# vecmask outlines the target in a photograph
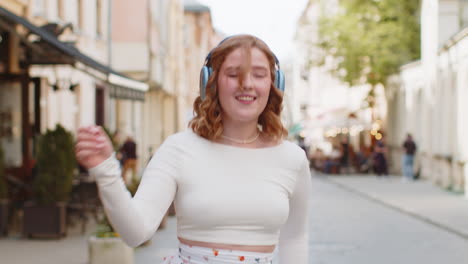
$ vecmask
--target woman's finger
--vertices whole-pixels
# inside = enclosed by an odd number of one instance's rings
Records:
[[[76,153],[76,157],[79,162],[83,161],[98,154],[98,152],[93,150],[81,150],[77,152]]]
[[[77,141],[86,141],[101,142],[105,142],[105,139],[107,139],[103,136],[101,136],[89,133],[82,132],[77,134]]]
[[[93,126],[82,126],[78,128],[78,133],[92,133],[91,131]]]
[[[85,150],[96,150],[96,151],[103,147],[101,143],[97,143],[90,141],[80,141],[75,145],[75,149],[76,151]]]
[[[91,133],[95,135],[103,135],[101,134],[100,134],[102,130],[100,127],[101,126],[93,126],[89,129],[90,133]]]

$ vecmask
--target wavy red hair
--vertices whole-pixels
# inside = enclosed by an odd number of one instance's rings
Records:
[[[266,44],[256,37],[249,35],[236,35],[225,40],[212,50],[210,59],[207,65],[211,67],[213,71],[207,83],[206,95],[203,100],[199,95],[194,102],[194,107],[195,117],[190,121],[189,126],[198,135],[209,140],[214,140],[220,138],[223,132],[222,108],[218,96],[218,90],[216,86],[219,70],[225,59],[231,52],[238,48],[243,48],[249,50],[253,48],[257,48],[265,54],[268,60],[270,68],[271,80],[275,79],[276,67],[275,56]],[[275,85],[272,81],[268,100],[265,108],[259,117],[258,122],[261,128],[261,134],[274,140],[283,138],[287,136],[287,131],[282,124],[280,115],[282,110],[283,94]]]

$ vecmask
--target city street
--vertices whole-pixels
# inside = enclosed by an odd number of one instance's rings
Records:
[[[177,0],[125,1],[99,0],[0,0],[0,264],[158,264],[178,251],[177,216],[168,217],[151,238],[165,208],[176,196],[180,226],[186,227],[185,237],[206,240],[213,229],[218,240],[231,236],[231,244],[264,244],[263,234],[281,227],[274,220],[285,219],[284,210],[290,202],[290,227],[303,226],[308,213],[311,228],[282,233],[285,238],[310,235],[301,246],[283,245],[282,250],[299,257],[308,251],[311,264],[468,264],[468,142],[467,99],[468,90],[468,0],[376,0],[372,1],[308,0],[282,1]],[[307,171],[306,159],[312,170],[312,187],[310,191],[294,177]],[[231,235],[230,226],[248,233]],[[288,258],[283,264],[305,264]],[[144,240],[141,246],[131,249],[122,238],[133,246]],[[126,187],[135,200],[123,195]],[[310,209],[304,202],[310,194]],[[246,254],[238,259],[248,263]]]
[[[387,179],[379,179],[370,175],[352,175],[328,176],[314,175],[312,179],[310,244],[311,264],[392,264],[419,263],[430,264],[434,263],[465,264],[468,257],[468,203],[461,195],[447,192],[427,181],[402,182],[399,177],[391,177]],[[0,262],[24,264],[33,263],[55,264],[70,263],[83,264],[87,263],[87,238],[94,228],[90,226],[86,235],[81,235],[77,232],[71,232],[67,238],[60,240],[26,240],[19,238],[0,239]],[[176,250],[177,242],[175,230],[176,226],[175,217],[170,217],[166,228],[157,232],[150,245],[135,249],[135,264],[158,264],[163,257],[171,254]]]
[[[370,199],[362,194],[342,188],[322,178],[313,178],[313,201],[311,211],[311,263],[318,264],[372,264],[419,263],[430,264],[443,263],[458,264],[467,263],[468,255],[468,240],[405,213],[396,208],[390,207],[375,199]],[[368,183],[375,183],[380,185],[391,184],[395,186],[407,187],[412,184],[416,185],[421,183],[401,183],[399,178],[384,180],[378,180],[372,176],[367,176]],[[444,208],[435,208],[443,214]],[[431,197],[425,196],[418,199],[425,199]],[[360,179],[354,179],[355,183]],[[415,188],[418,186],[409,186]]]
[[[372,176],[314,176],[311,209],[311,238],[310,245],[311,263],[318,264],[370,264],[421,263],[428,264],[437,263],[464,264],[468,258],[468,231],[468,224],[457,224],[458,218],[468,219],[468,202],[461,197],[443,191],[429,183],[421,181],[409,183],[401,182],[399,176],[380,180]],[[143,264],[158,263],[159,259],[174,252],[177,242],[175,238],[175,219],[171,217],[167,228],[156,235],[151,245],[136,251],[136,263]],[[451,203],[453,208],[446,208],[445,203]],[[381,196],[375,195],[372,191],[380,191]],[[458,216],[457,205],[461,211]],[[397,190],[401,191],[399,196]]]

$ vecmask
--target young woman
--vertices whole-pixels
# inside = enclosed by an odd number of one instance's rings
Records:
[[[145,170],[140,186],[133,199],[127,191],[120,176],[119,165],[113,154],[110,142],[100,127],[84,127],[79,129],[76,155],[80,163],[96,177],[102,201],[109,219],[128,245],[136,246],[152,237],[171,203],[175,203],[177,222],[177,234],[180,242],[178,254],[165,259],[164,263],[272,263],[273,253],[277,245],[280,264],[308,264],[308,201],[310,186],[310,174],[308,161],[303,150],[293,143],[283,140],[287,133],[280,120],[282,101],[281,84],[278,80],[279,66],[276,58],[264,42],[251,35],[236,35],[224,40],[208,55],[202,73],[201,95],[194,101],[195,117],[190,123],[190,130],[168,137],[157,151]]]

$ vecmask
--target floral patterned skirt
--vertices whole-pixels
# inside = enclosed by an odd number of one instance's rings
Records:
[[[272,264],[273,257],[273,253],[262,253],[243,251],[230,250],[206,248],[206,247],[189,246],[181,243],[179,245],[178,254],[173,255],[164,258],[162,264],[204,264],[208,263],[217,264]]]

